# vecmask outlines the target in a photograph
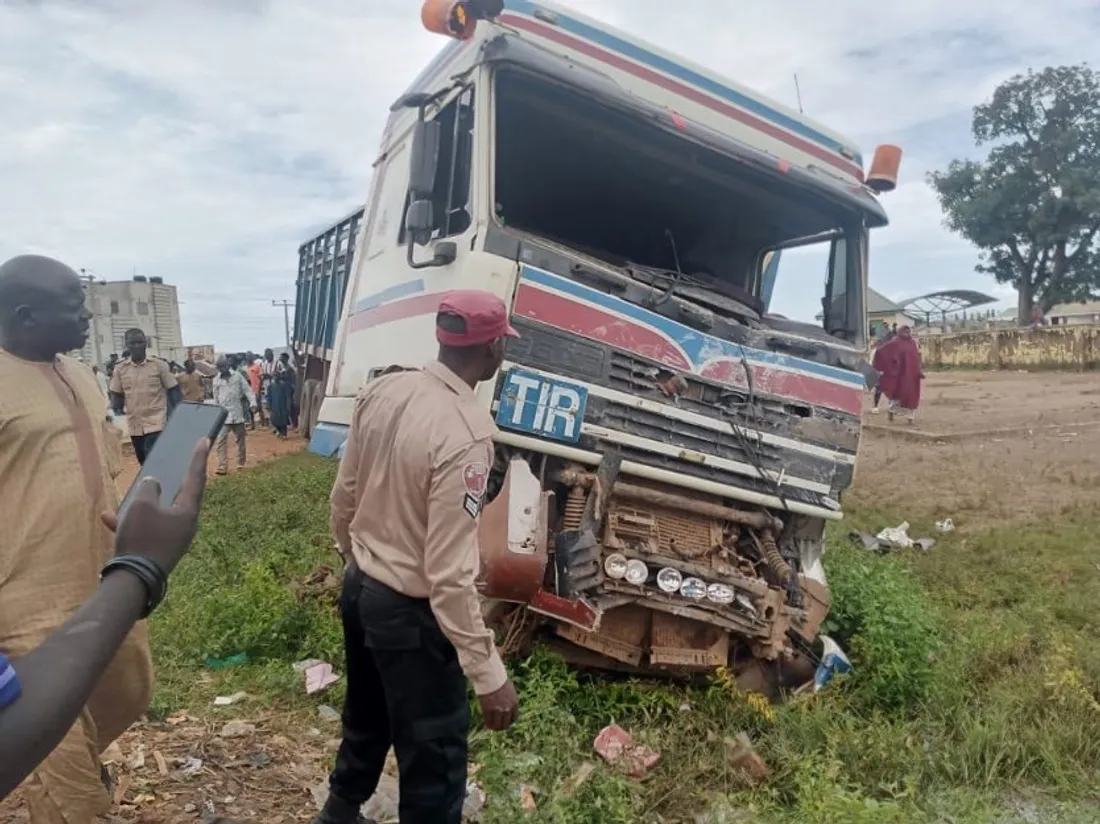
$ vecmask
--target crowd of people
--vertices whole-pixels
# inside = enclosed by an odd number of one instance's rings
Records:
[[[235,439],[237,468],[245,467],[247,457],[247,431],[269,427],[281,439],[286,439],[290,429],[298,426],[297,372],[288,352],[275,357],[273,350],[267,348],[261,358],[249,353],[222,355],[213,365],[202,360],[185,360],[182,365],[149,355],[147,339],[142,329],[130,329],[124,335],[125,348],[121,356],[112,354],[101,371],[97,365],[91,368],[109,402],[108,417],[124,416],[137,460],[142,464],[166,425],[172,411],[180,401],[218,404],[227,409],[227,421],[214,442],[219,475],[227,474],[229,467],[228,442],[231,435]]]
[[[22,782],[31,824],[93,824],[110,810],[113,787],[99,755],[149,707],[154,669],[144,620],[163,601],[171,574],[196,533],[210,443],[198,442],[186,482],[173,506],[160,506],[157,481],[144,479],[121,523],[117,517],[120,456],[104,407],[127,416],[136,454],[148,455],[176,404],[199,396],[226,407],[230,422],[219,437],[223,469],[227,432],[238,432],[241,463],[246,422],[280,428],[293,421],[293,402],[273,386],[294,386],[293,370],[266,354],[256,364],[220,358],[216,364],[184,364],[181,370],[148,355],[144,335],[127,333],[127,352],[98,372],[63,354],[83,347],[90,325],[81,283],[74,270],[53,259],[23,255],[0,266],[0,476],[0,679],[0,799]],[[331,777],[329,798],[314,824],[364,824],[358,810],[375,791],[391,746],[399,764],[401,822],[459,824],[465,795],[470,711],[465,688],[472,682],[486,728],[502,731],[516,720],[519,699],[481,614],[477,587],[479,518],[486,494],[495,425],[473,390],[500,370],[506,337],[516,336],[503,301],[487,292],[449,292],[437,314],[438,359],[422,369],[391,369],[365,387],[357,401],[331,500],[332,530],[346,569],[341,600],[347,675],[342,741]],[[272,402],[257,405],[256,377]]]

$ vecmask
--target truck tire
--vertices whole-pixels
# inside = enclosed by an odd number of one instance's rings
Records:
[[[310,438],[316,424],[319,407],[315,400],[319,397],[323,398],[323,391],[318,380],[310,379],[303,384],[302,403],[300,413],[303,437]]]
[[[313,430],[317,429],[317,422],[321,415],[321,405],[324,401],[324,385],[319,380],[309,397],[309,430],[311,436]]]
[[[299,407],[299,432],[302,437],[308,440],[311,436],[312,432],[312,422],[310,419],[310,414],[312,402],[312,398],[315,386],[315,381],[307,380],[302,384],[301,397]]]

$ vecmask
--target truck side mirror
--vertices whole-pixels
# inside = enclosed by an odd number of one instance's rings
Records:
[[[410,182],[409,187],[414,202],[423,198],[430,198],[434,190],[440,146],[441,126],[437,121],[425,121],[423,109],[421,109],[420,118],[414,127],[410,163]]]
[[[434,211],[433,202],[429,199],[415,199],[410,204],[406,213],[405,226],[410,245],[416,245],[423,246],[429,244],[434,227]]]
[[[431,199],[413,200],[406,213],[405,226],[407,241],[407,263],[411,268],[416,269],[445,266],[454,262],[457,257],[457,244],[452,241],[437,241],[434,246],[432,259],[428,261],[416,262],[414,254],[415,247],[429,245],[434,229],[434,209]]]

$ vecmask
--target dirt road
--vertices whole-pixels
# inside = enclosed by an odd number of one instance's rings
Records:
[[[246,438],[247,456],[246,469],[285,455],[303,450],[307,444],[292,431],[286,441],[280,440],[272,431],[258,429],[254,431],[249,431]],[[138,471],[138,464],[131,451],[127,450],[124,459],[124,468],[117,481],[119,490],[123,492],[130,486]],[[231,435],[229,444],[231,472],[235,467],[235,442]],[[208,465],[208,475],[213,477],[216,468],[215,457],[212,453]]]
[[[1056,515],[1065,508],[1097,501],[1100,490],[1100,380],[1100,373],[1061,374],[1057,373],[1008,373],[933,373],[925,382],[922,406],[915,425],[886,423],[886,415],[865,415],[865,431],[851,500],[911,520],[952,518],[960,528],[971,530],[998,524]]]

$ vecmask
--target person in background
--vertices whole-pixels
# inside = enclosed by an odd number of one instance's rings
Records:
[[[124,336],[130,356],[116,366],[110,384],[112,407],[116,415],[126,414],[130,436],[139,464],[143,464],[165,426],[171,412],[180,401],[181,395],[177,380],[171,373],[167,362],[159,358],[147,356],[147,340],[143,330],[134,328],[127,331]]]
[[[914,423],[921,396],[921,383],[924,377],[920,352],[909,326],[902,326],[898,332],[898,336],[882,346],[876,353],[875,368],[881,372],[879,387],[884,395],[889,399],[888,417],[891,422],[898,412],[904,414],[910,424]]]
[[[271,424],[279,438],[285,440],[287,435],[293,401],[293,388],[285,372],[277,372],[268,387],[267,394],[267,403],[269,411]]]
[[[259,359],[254,358],[249,361],[247,368],[247,374],[249,385],[253,395],[257,401],[250,417],[250,429],[255,430],[256,426],[256,417],[258,412],[260,426],[266,426],[261,400],[262,398],[262,368]]]
[[[103,527],[115,531],[114,558],[107,562],[91,594],[74,613],[38,645],[9,659],[0,647],[0,735],[5,755],[0,761],[0,799],[4,798],[66,739],[134,631],[163,598],[167,579],[195,537],[206,479],[206,462],[210,444],[205,439],[197,445],[183,488],[172,507],[159,507],[159,486],[153,478],[142,481],[121,524],[108,514],[102,515]],[[93,810],[106,812],[103,786],[93,788],[96,804],[84,807],[85,818],[72,805],[58,809],[63,818],[44,817],[41,808],[32,807],[32,820],[78,824],[92,821]],[[61,775],[53,786],[60,795],[72,793],[83,776],[75,772]],[[86,749],[80,759],[92,763],[92,754]],[[98,781],[99,775],[87,775],[88,781]]]
[[[228,473],[228,438],[231,431],[235,436],[238,468],[243,468],[246,463],[246,411],[256,409],[256,399],[247,381],[241,376],[240,372],[233,369],[229,358],[221,357],[216,364],[218,373],[213,380],[213,401],[227,410],[227,418],[215,441],[215,450],[217,458],[216,474],[224,476]]]
[[[182,400],[190,402],[203,403],[205,398],[205,388],[203,376],[196,371],[196,365],[193,360],[189,359],[184,362],[182,374],[177,377],[182,395]]]
[[[341,601],[348,683],[343,714],[343,738],[330,779],[330,796],[314,824],[355,824],[362,804],[375,792],[391,745],[398,757],[400,821],[460,824],[466,788],[470,713],[466,690],[468,677],[479,700],[485,724],[491,730],[504,730],[515,721],[519,700],[482,617],[476,583],[479,564],[478,523],[493,459],[493,420],[473,392],[478,383],[494,378],[502,364],[505,337],[516,336],[503,301],[487,292],[457,291],[444,296],[437,314],[438,359],[421,370],[404,371],[373,380],[359,393],[332,496],[332,525],[339,551],[347,561]]]
[[[106,376],[108,380],[112,377],[114,369],[119,360],[119,355],[116,353],[112,353],[105,365]]]
[[[290,386],[290,406],[289,423],[293,428],[297,429],[298,425],[297,380],[297,373],[291,362],[289,353],[283,352],[280,356],[277,371],[283,374],[285,379]]]
[[[107,379],[97,365],[92,365],[92,371],[95,376],[100,389],[103,395],[104,401],[106,407],[105,416],[108,421],[113,420],[113,411],[111,407],[110,398]]]
[[[268,395],[268,389],[274,379],[274,375],[278,369],[278,362],[275,358],[273,350],[269,348],[264,350],[263,356],[260,361],[261,377],[261,390],[259,396],[262,413],[261,424],[265,419],[268,425],[273,425],[270,419],[270,410],[267,405]]]
[[[122,465],[117,438],[104,417],[104,397],[91,370],[64,354],[84,347],[90,320],[80,279],[72,269],[57,260],[31,255],[14,258],[0,268],[0,448],[0,652],[17,661],[45,642],[98,589],[100,569],[112,556],[113,536],[100,514],[115,511],[120,501],[114,484]],[[152,694],[153,672],[145,623],[140,622],[127,634],[94,688],[63,730],[40,731],[45,738],[29,747],[36,753],[47,744],[56,745],[24,786],[31,824],[89,824],[111,806],[98,755],[147,709]],[[0,764],[5,769],[26,756],[22,746],[0,726]],[[68,663],[48,673],[58,690],[76,675]],[[84,643],[78,635],[67,647]]]

